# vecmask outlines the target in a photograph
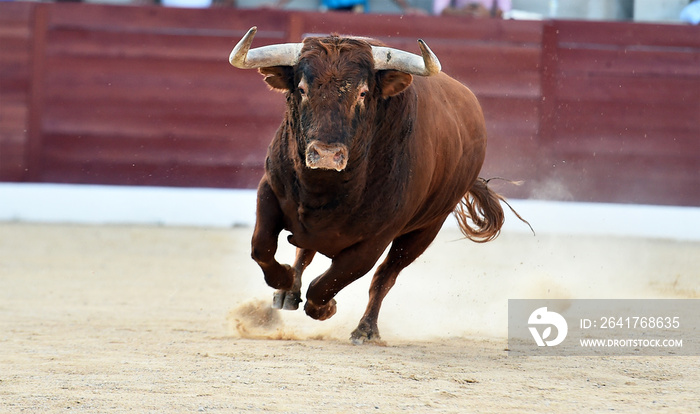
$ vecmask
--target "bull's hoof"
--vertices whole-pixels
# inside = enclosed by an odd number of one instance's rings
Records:
[[[351,342],[355,345],[372,344],[376,345],[385,346],[386,344],[381,338],[379,334],[378,328],[372,328],[369,324],[361,322],[355,330],[351,334]]]
[[[323,305],[319,305],[313,304],[307,297],[307,300],[304,308],[307,315],[314,319],[323,321],[328,319],[333,316],[336,312],[337,308],[335,299],[331,299],[327,304]]]
[[[299,305],[302,301],[301,296],[301,292],[288,291],[282,290],[278,290],[273,293],[272,309],[294,310],[298,309]]]

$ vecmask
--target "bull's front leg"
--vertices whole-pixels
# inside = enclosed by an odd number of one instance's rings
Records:
[[[299,305],[302,301],[301,297],[302,275],[303,272],[312,260],[316,252],[312,250],[298,248],[294,265],[294,281],[291,289],[287,290],[279,289],[274,294],[272,307],[276,309],[293,310],[297,310]]]
[[[266,179],[264,177],[259,186],[257,196],[256,222],[252,240],[252,257],[262,269],[266,283],[275,289],[288,290],[293,289],[295,274],[294,269],[288,265],[281,265],[275,258],[278,245],[278,237],[284,227],[283,214],[277,198]]]
[[[390,241],[377,237],[377,240],[367,241],[357,244],[343,251],[333,258],[332,263],[329,269],[310,283],[307,293],[307,301],[304,309],[308,316],[318,320],[325,320],[333,316],[336,311],[336,303],[334,296],[345,287],[370,271],[385,249]]]

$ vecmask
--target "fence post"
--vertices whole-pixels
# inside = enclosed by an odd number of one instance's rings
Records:
[[[540,66],[541,86],[539,136],[539,141],[541,145],[551,145],[556,139],[556,115],[558,103],[557,98],[558,66],[558,58],[557,49],[559,28],[555,21],[546,21],[543,28],[541,62]]]
[[[31,69],[29,103],[28,107],[29,113],[27,131],[26,171],[24,177],[24,181],[36,182],[41,180],[42,170],[42,151],[43,131],[42,125],[44,101],[44,88],[47,32],[49,21],[49,15],[51,4],[36,4],[33,11],[33,22],[31,26]]]

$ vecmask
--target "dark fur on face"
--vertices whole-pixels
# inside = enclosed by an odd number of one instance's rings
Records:
[[[357,152],[352,149],[357,137],[365,135],[374,111],[370,103],[375,97],[375,80],[372,72],[373,64],[371,50],[367,42],[333,36],[328,38],[307,40],[298,65],[295,71],[295,87],[292,91],[293,99],[298,106],[300,121],[298,137],[300,150],[315,140],[328,144],[340,144],[349,147],[351,156]],[[350,166],[356,160],[349,159]]]
[[[411,75],[394,71],[375,71],[371,45],[380,45],[375,41],[369,42],[365,39],[346,38],[333,35],[325,38],[307,38],[298,64],[294,67],[282,67],[264,68],[260,70],[268,84],[275,89],[287,92],[288,120],[296,138],[296,149],[299,159],[304,159],[307,146],[315,140],[327,144],[340,144],[348,147],[350,156],[347,166],[351,167],[366,155],[373,134],[372,127],[382,101],[401,92],[409,86],[412,80]]]

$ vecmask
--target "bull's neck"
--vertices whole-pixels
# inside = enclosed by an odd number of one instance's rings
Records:
[[[311,169],[301,165],[297,171],[300,200],[304,200],[304,204],[318,208],[331,208],[341,205],[357,205],[365,192],[366,161],[363,161],[349,165],[346,170],[340,171]]]

